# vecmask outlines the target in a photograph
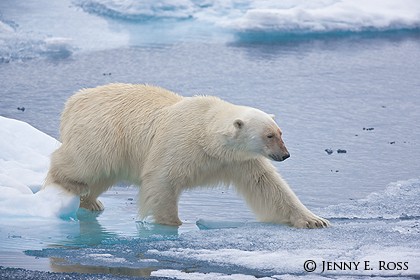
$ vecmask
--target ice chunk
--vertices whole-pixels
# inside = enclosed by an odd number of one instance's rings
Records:
[[[85,11],[113,18],[116,18],[124,20],[141,21],[149,20],[159,18],[167,18],[184,19],[192,17],[194,10],[194,5],[190,0],[167,1],[168,0],[160,1],[137,1],[103,0],[76,0],[75,3],[82,7]]]
[[[48,38],[44,39],[44,43],[46,43],[42,45],[43,54],[51,58],[59,59],[63,59],[68,57],[71,56],[72,52],[73,52],[72,39],[68,38],[60,37],[51,37],[53,38]]]
[[[1,191],[0,196],[0,212],[2,216],[17,217],[48,217],[71,218],[76,216],[76,212],[79,207],[79,197],[68,192],[58,186],[52,185],[34,194],[22,193],[17,189],[6,187],[0,187]]]
[[[389,30],[407,28],[417,28],[420,22],[420,18],[417,12],[420,7],[419,2],[407,0],[399,1],[397,5],[395,1],[359,1],[348,0],[344,1],[294,1],[290,2],[268,1],[255,2],[241,17],[226,22],[227,25],[239,31],[277,32],[290,33],[298,33],[342,31],[347,32],[374,30]]]
[[[365,198],[349,202],[336,205],[333,205],[317,211],[321,216],[325,216],[330,218],[365,219],[410,219],[420,217],[420,209],[419,205],[420,193],[420,179],[412,179],[410,180],[395,182],[388,185],[384,192],[370,194]]]
[[[79,197],[75,195],[71,194],[60,187],[55,185],[48,186],[44,190],[39,190],[48,170],[49,164],[49,156],[60,144],[57,140],[39,131],[28,124],[23,122],[3,117],[0,117],[0,214],[3,218],[12,217],[57,217],[66,218],[73,217],[79,207]]]

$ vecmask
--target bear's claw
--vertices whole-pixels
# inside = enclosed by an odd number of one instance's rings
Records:
[[[311,229],[316,228],[325,228],[330,226],[331,225],[329,221],[325,219],[312,214],[311,216],[303,217],[299,219],[296,221],[292,221],[292,225],[295,227],[300,228],[307,228]]]

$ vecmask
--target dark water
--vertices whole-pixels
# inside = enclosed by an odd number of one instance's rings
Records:
[[[390,182],[418,177],[417,161],[420,155],[418,147],[420,110],[419,93],[420,45],[419,33],[393,33],[375,37],[361,36],[334,37],[301,39],[271,44],[248,44],[244,43],[216,44],[195,43],[156,45],[119,49],[88,53],[76,53],[70,58],[61,60],[41,59],[0,64],[1,87],[0,115],[23,120],[54,137],[58,137],[59,116],[66,99],[78,89],[114,82],[149,83],[165,87],[184,95],[206,94],[215,95],[235,103],[257,107],[277,116],[277,121],[284,131],[286,143],[292,154],[292,158],[279,166],[285,176],[309,202],[319,205],[331,204],[335,201],[364,196],[374,190],[381,189]],[[327,155],[324,149],[344,149],[348,153]],[[332,195],[319,195],[319,190],[334,190]],[[25,112],[19,111],[16,107],[25,107]]]

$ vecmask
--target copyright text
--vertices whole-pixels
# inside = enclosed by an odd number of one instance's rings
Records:
[[[404,271],[409,269],[409,263],[405,261],[378,261],[372,262],[367,260],[363,261],[322,261],[316,262],[313,260],[305,260],[303,267],[306,272],[318,272],[322,273],[332,271],[371,271],[375,270],[382,271]]]

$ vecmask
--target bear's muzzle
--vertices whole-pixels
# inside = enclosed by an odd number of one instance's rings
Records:
[[[290,157],[290,154],[288,153],[284,154],[270,154],[269,157],[275,161],[283,161]]]

